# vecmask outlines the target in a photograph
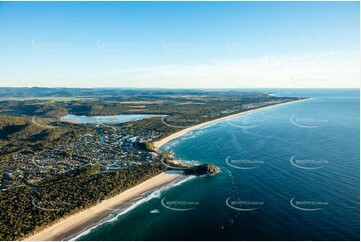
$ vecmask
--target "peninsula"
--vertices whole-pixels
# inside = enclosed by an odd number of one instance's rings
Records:
[[[22,98],[4,96],[0,104],[1,161],[0,168],[3,174],[1,181],[1,202],[0,239],[5,240],[58,240],[71,237],[89,227],[89,221],[96,223],[119,207],[123,209],[134,205],[140,194],[153,190],[182,178],[181,174],[170,174],[168,164],[174,164],[171,158],[160,149],[162,145],[193,130],[250,112],[288,103],[303,100],[299,98],[270,96],[268,93],[223,91],[215,92],[188,90],[179,91],[169,90],[97,90],[90,97],[87,90],[76,89],[77,97],[70,96],[66,98],[50,96],[46,98],[43,93],[60,93],[55,89],[20,89],[13,90],[13,95],[18,93]],[[217,168],[211,165],[202,165],[198,167],[188,167],[183,174],[200,175],[217,173]],[[158,116],[138,120],[114,123],[115,119],[108,116],[118,115],[150,114]],[[72,115],[96,117],[96,123],[76,123],[63,121],[61,117],[71,113]],[[63,95],[70,89],[63,89]],[[32,99],[24,98],[28,94]],[[13,200],[19,201],[14,206]]]

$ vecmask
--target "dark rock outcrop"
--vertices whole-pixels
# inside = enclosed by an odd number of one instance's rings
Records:
[[[216,174],[219,170],[219,168],[211,164],[201,164],[203,165],[193,166],[189,168],[184,170],[184,171],[186,175],[211,175]]]

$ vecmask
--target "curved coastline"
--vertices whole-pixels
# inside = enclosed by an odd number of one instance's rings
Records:
[[[292,101],[275,104],[264,107],[261,107],[246,111],[237,113],[209,121],[202,123],[183,129],[168,136],[158,141],[154,142],[154,147],[158,150],[164,145],[169,142],[186,134],[194,130],[196,130],[215,123],[218,122],[230,119],[236,117],[262,110],[263,110],[275,107],[275,106],[279,106],[308,100],[312,99],[310,98],[306,98],[304,99],[296,100]]]
[[[110,214],[109,210],[113,210],[120,206],[126,206],[126,203],[138,198],[144,193],[156,190],[158,188],[171,183],[183,176],[179,174],[173,174],[164,172],[147,180],[144,182],[100,203],[90,208],[80,211],[65,218],[59,220],[40,231],[23,239],[27,241],[42,241],[61,240],[67,238],[77,238],[79,234],[88,229],[96,220],[103,219]],[[174,133],[154,143],[154,147],[158,150],[165,144],[190,132],[191,131],[202,128],[211,124],[229,119],[257,111],[271,108],[277,106],[303,101],[311,99],[309,98],[298,100],[275,104],[246,111],[230,115],[224,117],[209,121],[189,127]],[[92,226],[93,228],[97,226]]]

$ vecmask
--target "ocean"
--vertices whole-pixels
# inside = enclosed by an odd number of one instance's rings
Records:
[[[114,213],[112,221],[98,226],[86,234],[77,238],[79,240],[360,240],[360,176],[360,99],[359,89],[282,89],[273,91],[278,95],[286,96],[309,97],[313,99],[261,110],[204,127],[168,143],[162,149],[174,152],[176,157],[187,162],[198,164],[211,163],[219,167],[221,171],[214,176],[198,177],[190,177],[184,182],[180,182],[143,195],[143,199],[138,206],[118,216]]]

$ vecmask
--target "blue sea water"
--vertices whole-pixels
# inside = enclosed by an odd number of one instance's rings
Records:
[[[213,163],[222,169],[216,176],[197,177],[174,187],[153,193],[147,201],[110,222],[97,227],[87,234],[78,239],[83,240],[360,240],[360,234],[360,158],[360,109],[359,90],[353,89],[324,90],[320,89],[282,89],[275,95],[306,97],[313,99],[278,106],[220,122],[190,133],[165,145],[162,149],[173,151],[177,157],[188,162],[201,163]]]

